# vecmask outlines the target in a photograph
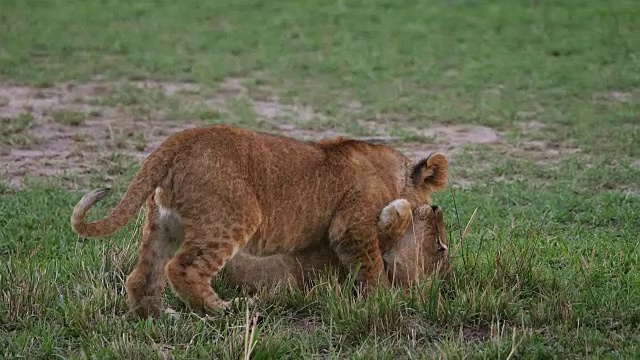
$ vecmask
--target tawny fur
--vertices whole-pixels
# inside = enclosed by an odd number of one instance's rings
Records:
[[[413,210],[412,216],[413,220],[412,225],[398,242],[388,251],[383,256],[386,266],[386,271],[391,282],[401,287],[406,288],[423,282],[434,273],[441,279],[450,271],[446,230],[444,222],[442,209],[434,205],[423,205]]]
[[[401,198],[386,206],[381,212],[378,227],[380,232],[393,228],[404,233],[390,249],[383,254],[385,268],[389,281],[394,285],[405,289],[424,281],[435,272],[441,279],[449,270],[448,252],[445,227],[441,208],[434,206],[424,205],[417,208],[412,212],[408,202]],[[347,273],[340,263],[337,257],[328,246],[301,251],[291,254],[279,254],[267,256],[256,256],[241,251],[227,263],[225,270],[229,281],[232,285],[241,286],[255,292],[261,287],[275,288],[280,285],[298,287],[310,285],[317,276],[328,270],[337,271],[339,278],[343,278]]]
[[[226,305],[210,287],[210,280],[240,248],[250,254],[265,255],[303,251],[319,246],[331,248],[344,268],[351,269],[360,264],[359,279],[369,287],[388,282],[383,270],[382,253],[389,249],[396,238],[378,234],[376,223],[380,209],[394,199],[405,198],[412,208],[430,202],[431,193],[444,187],[447,178],[448,162],[444,155],[437,153],[415,163],[390,147],[345,139],[318,142],[307,142],[220,125],[183,130],[169,138],[145,160],[124,196],[107,217],[92,223],[85,222],[85,215],[92,205],[107,195],[106,189],[89,193],[76,205],[71,220],[73,229],[81,236],[94,237],[110,235],[125,225],[147,200],[147,212],[138,265],[127,279],[126,285],[130,305],[140,316],[156,316],[162,309],[163,268],[175,293],[194,310],[200,312],[214,310]],[[175,248],[182,246],[174,257]]]

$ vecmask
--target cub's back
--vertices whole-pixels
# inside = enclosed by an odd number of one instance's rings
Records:
[[[376,191],[369,191],[380,198],[378,202],[383,204],[398,196],[399,179],[403,173],[405,158],[398,152],[390,148],[347,139],[336,139],[318,143],[301,141],[285,137],[246,130],[223,125],[214,125],[209,127],[187,130],[172,137],[167,142],[182,142],[182,150],[176,155],[171,177],[166,185],[173,188],[177,198],[186,195],[179,192],[214,193],[221,185],[238,187],[255,195],[264,220],[247,246],[247,252],[258,254],[268,254],[307,247],[309,241],[319,241],[324,238],[332,216],[346,192],[356,185],[362,188],[374,186]],[[216,206],[226,206],[222,204],[211,204],[211,210],[215,211]]]

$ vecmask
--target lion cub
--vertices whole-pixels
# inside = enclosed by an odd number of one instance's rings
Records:
[[[84,219],[88,210],[109,193],[108,189],[96,190],[85,195],[76,206],[71,217],[73,230],[83,237],[97,237],[111,234],[124,226],[146,201],[146,214],[138,264],[126,281],[129,304],[142,317],[158,315],[162,309],[162,292],[167,276],[174,292],[196,312],[209,312],[226,305],[211,288],[210,281],[240,249],[255,255],[291,253],[324,245],[335,252],[341,265],[352,270],[360,263],[358,279],[369,287],[388,282],[383,273],[383,254],[389,250],[397,238],[395,231],[379,234],[376,227],[379,210],[394,199],[406,199],[412,209],[431,201],[431,192],[445,187],[449,163],[444,155],[437,153],[414,163],[399,152],[387,146],[340,138],[318,142],[305,142],[285,137],[255,132],[224,125],[215,125],[185,130],[168,138],[145,160],[119,204],[103,219],[89,223]]]
[[[406,229],[404,234],[383,256],[386,271],[389,281],[394,285],[406,289],[425,280],[434,272],[442,278],[449,270],[447,239],[442,210],[439,206],[424,205],[417,208],[412,213],[408,201],[401,199],[393,201],[382,210],[378,224],[379,233],[393,226]],[[228,262],[225,268],[228,280],[232,285],[243,286],[255,292],[261,287],[275,287],[280,285],[302,287],[326,269],[337,269],[339,277],[343,279],[346,274],[334,252],[328,247],[317,247],[289,254],[279,254],[260,257],[240,251]],[[408,220],[412,222],[407,227],[400,223]]]

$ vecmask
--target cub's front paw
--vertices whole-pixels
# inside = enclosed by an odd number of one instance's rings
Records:
[[[379,222],[379,226],[385,227],[389,225],[397,222],[400,220],[410,220],[412,217],[412,213],[411,209],[410,204],[407,199],[396,199],[383,208],[380,215]]]

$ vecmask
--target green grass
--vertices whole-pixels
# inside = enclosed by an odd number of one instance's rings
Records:
[[[179,320],[137,320],[128,313],[122,282],[135,262],[139,230],[133,222],[116,236],[105,240],[77,240],[67,220],[80,194],[57,179],[30,181],[21,190],[0,184],[0,357],[55,357],[143,358],[172,355],[178,358],[244,357],[246,332],[254,331],[253,357],[420,358],[424,357],[529,358],[637,357],[640,352],[640,198],[639,37],[633,35],[640,20],[640,6],[631,0],[525,1],[279,1],[48,1],[0,1],[0,82],[46,87],[61,82],[87,83],[92,78],[195,82],[212,90],[227,78],[241,79],[253,100],[276,94],[282,103],[313,106],[324,118],[304,126],[319,130],[334,126],[356,134],[363,131],[353,120],[364,119],[394,126],[402,140],[431,141],[400,129],[406,125],[422,128],[440,124],[489,126],[500,132],[500,143],[468,147],[452,158],[451,181],[466,179],[471,185],[437,194],[434,200],[445,208],[452,249],[460,244],[460,233],[477,207],[475,220],[454,262],[455,276],[448,282],[402,294],[384,291],[366,300],[347,296],[349,290],[331,281],[308,294],[298,291],[262,295],[248,318],[244,308],[208,323],[192,315]],[[247,99],[230,99],[230,118],[215,109],[193,109],[164,94],[125,86],[96,101],[99,106],[122,106],[142,121],[159,110],[169,114],[169,120],[181,121],[188,113],[205,122],[230,122],[259,129],[266,128]],[[24,145],[33,116],[26,114],[0,120],[0,143],[3,149]],[[117,177],[116,193],[121,194],[135,170],[115,154],[109,175]],[[533,139],[557,151],[546,154],[522,149]],[[215,285],[226,298],[243,294],[216,278]],[[165,294],[170,306],[186,311],[169,289]],[[537,130],[525,130],[522,123],[541,123]],[[348,107],[353,100],[363,105],[357,113]],[[111,196],[102,209],[114,204],[118,196]],[[259,312],[262,319],[253,327],[252,317]]]
[[[23,133],[23,132],[30,127],[34,120],[32,115],[27,112],[21,112],[18,116],[5,118],[0,118],[0,152],[6,152],[8,147],[18,147],[32,144],[38,141],[31,136]]]
[[[82,125],[85,121],[85,115],[81,112],[69,109],[62,109],[64,110],[59,110],[53,113],[52,116],[54,121],[63,124],[71,126],[78,126]]]

